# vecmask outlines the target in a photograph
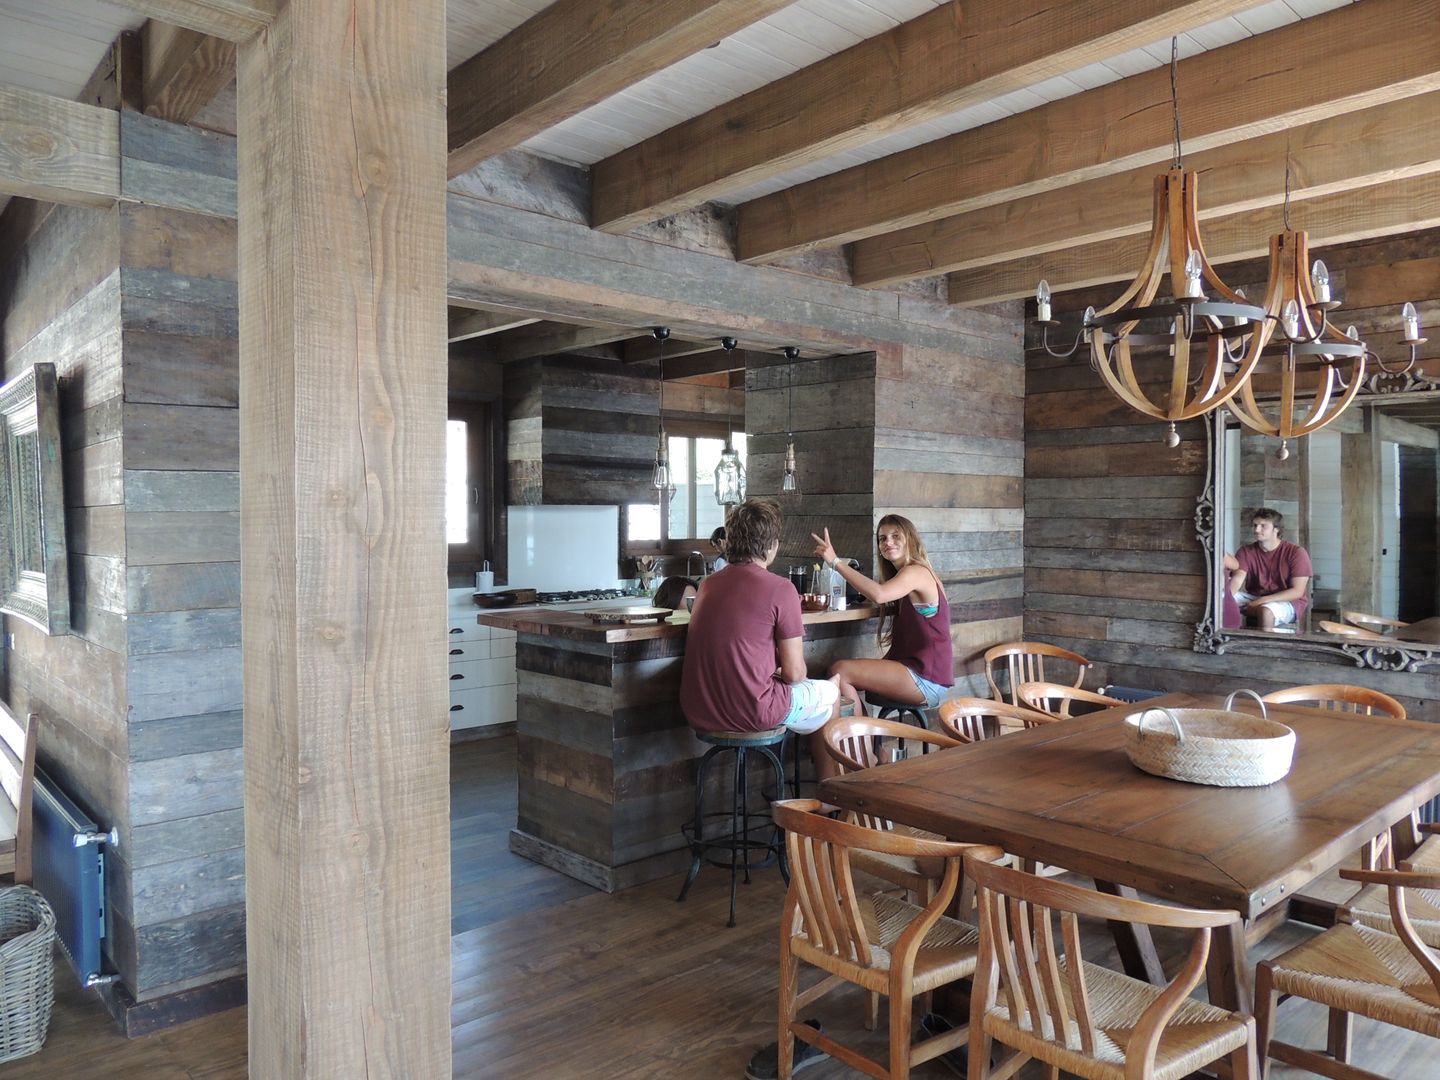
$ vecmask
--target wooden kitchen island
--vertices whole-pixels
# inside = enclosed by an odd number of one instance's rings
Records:
[[[518,818],[510,839],[511,850],[609,892],[684,870],[691,858],[680,828],[693,812],[694,768],[705,747],[694,738],[678,706],[679,686],[687,632],[685,624],[626,626],[597,624],[579,612],[532,608],[521,612],[487,611],[478,616],[480,624],[516,631]],[[841,611],[805,614],[805,656],[811,675],[823,677],[835,659],[877,655],[875,631],[879,608],[867,605]]]

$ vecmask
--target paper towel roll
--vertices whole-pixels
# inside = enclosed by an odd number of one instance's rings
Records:
[[[481,571],[475,573],[475,588],[477,592],[489,593],[494,590],[494,571]]]

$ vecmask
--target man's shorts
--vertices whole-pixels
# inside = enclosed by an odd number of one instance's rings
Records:
[[[839,696],[838,684],[830,680],[807,679],[791,685],[791,706],[782,723],[786,727],[799,734],[809,734],[819,729],[831,716]]]

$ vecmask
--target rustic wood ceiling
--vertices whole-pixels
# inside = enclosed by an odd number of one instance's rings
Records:
[[[1140,261],[1149,227],[1152,177],[1171,160],[1169,38],[1179,36],[1181,117],[1187,165],[1200,171],[1206,248],[1217,263],[1254,258],[1279,226],[1289,157],[1293,223],[1311,231],[1314,246],[1411,232],[1440,224],[1440,0],[816,0],[450,0],[448,29],[451,185],[474,195],[520,154],[539,156],[574,175],[554,187],[599,230],[654,235],[657,220],[677,234],[708,220],[706,243],[741,262],[794,264],[797,256],[862,286],[890,288],[945,275],[937,291],[959,305],[980,305],[1027,295],[1043,275],[1060,291],[1123,280]],[[95,32],[136,27],[133,10],[156,19],[141,30],[144,110],[170,119],[233,132],[233,45],[274,0],[125,0],[119,8],[88,0],[0,0],[0,82],[40,89],[38,65],[17,53],[15,28],[43,26],[47,49],[93,60]],[[597,350],[634,337],[634,329],[529,322],[523,313],[453,310],[452,339],[485,342],[498,357],[563,340]],[[76,71],[59,91],[78,96]]]

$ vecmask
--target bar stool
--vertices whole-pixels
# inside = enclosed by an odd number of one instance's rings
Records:
[[[736,927],[737,881],[742,871],[748,885],[751,870],[765,868],[777,861],[785,881],[789,881],[782,833],[774,824],[768,808],[752,813],[749,809],[748,766],[752,753],[765,758],[773,770],[777,795],[783,799],[785,792],[784,768],[775,748],[784,742],[789,729],[780,727],[768,730],[744,732],[695,732],[696,738],[710,745],[697,766],[694,818],[681,828],[690,845],[692,862],[676,902],[684,901],[705,860],[722,867],[726,865],[722,853],[728,852],[730,875],[730,903],[728,927]],[[706,777],[713,758],[728,752],[734,754],[733,787],[730,809],[706,812],[704,806]],[[707,822],[717,825],[723,831],[707,836]],[[750,835],[757,832],[764,834],[764,839]],[[728,827],[719,823],[728,820]]]
[[[925,706],[889,699],[873,691],[865,691],[865,698],[868,705],[877,709],[877,719],[887,719],[892,718],[903,723],[911,723],[921,728],[928,728],[925,713]]]

